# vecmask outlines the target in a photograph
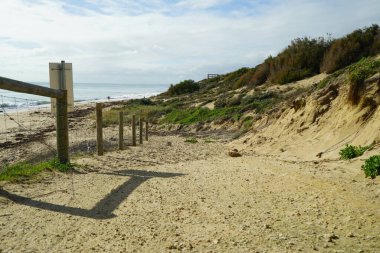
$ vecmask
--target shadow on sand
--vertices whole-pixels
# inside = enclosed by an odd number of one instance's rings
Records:
[[[113,190],[102,199],[90,210],[62,205],[54,204],[41,201],[11,193],[5,190],[0,188],[0,196],[4,197],[18,204],[24,205],[55,212],[96,219],[107,219],[116,217],[113,212],[136,188],[146,181],[152,178],[168,178],[186,175],[185,174],[147,171],[135,170],[122,170],[106,173],[100,173],[102,174],[118,176],[126,176],[130,178],[120,186]]]

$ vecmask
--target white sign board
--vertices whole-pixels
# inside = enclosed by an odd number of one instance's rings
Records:
[[[74,107],[73,84],[73,82],[72,63],[64,63],[63,62],[65,71],[64,76],[62,76],[62,64],[60,63],[49,63],[50,88],[55,89],[62,89],[67,90],[67,96],[68,110],[69,112],[73,111]],[[52,113],[56,114],[56,100],[55,98],[51,98],[51,107]]]

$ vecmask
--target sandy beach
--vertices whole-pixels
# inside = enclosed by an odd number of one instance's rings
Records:
[[[359,168],[363,158],[355,159],[351,162],[335,160],[294,161],[272,156],[257,155],[254,148],[242,152],[242,157],[230,157],[226,154],[233,148],[242,149],[237,143],[233,143],[225,136],[216,134],[197,137],[198,143],[186,143],[187,136],[167,135],[151,135],[149,141],[136,147],[128,147],[122,151],[112,150],[99,157],[89,153],[71,157],[76,166],[76,172],[69,174],[45,171],[43,178],[27,184],[2,183],[0,190],[0,252],[216,252],[375,252],[379,249],[380,189],[377,181],[365,179]],[[111,132],[116,131],[114,127],[105,131]]]

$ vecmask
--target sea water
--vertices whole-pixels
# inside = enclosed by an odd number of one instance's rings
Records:
[[[74,83],[74,103],[80,103],[96,101],[109,101],[124,100],[128,99],[150,97],[162,93],[168,89],[168,84],[123,84],[101,83]],[[48,106],[50,103],[50,98],[22,93],[18,93],[0,89],[0,108],[22,108],[41,106]],[[31,84],[49,87],[49,83],[34,83]]]

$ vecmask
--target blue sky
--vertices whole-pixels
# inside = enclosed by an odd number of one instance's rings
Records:
[[[252,67],[264,60],[267,56],[276,54],[288,45],[293,38],[306,36],[313,37],[323,36],[328,33],[335,37],[339,37],[352,31],[375,23],[380,24],[380,0],[345,1],[341,0],[268,0],[233,1],[227,0],[124,0],[66,0],[62,1],[42,0],[1,0],[0,5],[0,75],[24,81],[48,81],[48,63],[63,60],[73,63],[75,82],[147,83],[175,83],[184,79],[201,80],[208,73],[226,73],[245,66]]]

